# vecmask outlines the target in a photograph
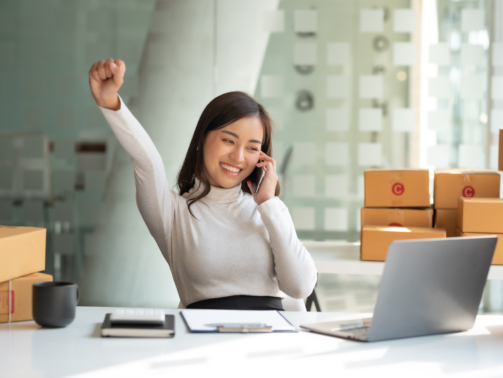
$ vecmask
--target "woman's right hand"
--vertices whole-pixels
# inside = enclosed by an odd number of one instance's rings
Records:
[[[124,74],[126,70],[125,63],[119,59],[115,60],[110,58],[107,60],[101,60],[93,64],[88,72],[89,76],[89,82],[92,95],[96,102],[99,106],[113,110],[120,110],[120,102],[117,93],[123,82]]]

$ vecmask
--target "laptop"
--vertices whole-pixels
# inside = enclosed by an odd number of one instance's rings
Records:
[[[300,327],[314,332],[353,340],[370,342],[464,331],[473,328],[497,241],[497,236],[482,236],[480,237],[455,237],[443,239],[429,239],[392,242],[389,247],[376,304],[372,318],[343,321],[336,321],[302,325]]]

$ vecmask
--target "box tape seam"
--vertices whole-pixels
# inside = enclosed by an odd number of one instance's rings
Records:
[[[9,280],[8,298],[8,322],[10,325],[11,321],[11,312],[12,294],[12,280]]]

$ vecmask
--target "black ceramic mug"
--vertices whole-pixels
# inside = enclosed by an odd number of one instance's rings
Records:
[[[39,282],[33,284],[33,318],[37,324],[43,327],[64,327],[72,323],[75,317],[76,307],[78,303],[80,294],[77,284],[69,282]]]

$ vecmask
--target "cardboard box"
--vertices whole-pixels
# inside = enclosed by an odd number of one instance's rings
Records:
[[[392,241],[399,240],[425,239],[438,238],[446,238],[446,230],[430,228],[408,227],[392,227],[370,226],[365,226],[362,230],[361,237],[361,260],[372,261],[385,261],[389,245]]]
[[[433,209],[424,209],[390,208],[361,208],[361,229],[367,225],[407,227],[425,227],[429,228],[433,227]]]
[[[10,313],[10,322],[19,321],[32,320],[32,285],[37,282],[43,282],[52,281],[53,279],[51,275],[40,273],[35,273],[1,283],[0,284],[0,323],[4,323],[9,321],[9,311]]]
[[[498,240],[497,239],[497,244],[495,249],[492,261],[492,265],[503,265],[503,234],[493,234],[497,236]],[[479,233],[466,233],[462,232],[458,227],[457,232],[457,236],[485,236],[490,235],[492,234]]]
[[[10,226],[0,226],[0,282],[27,275],[33,273],[45,270],[46,234],[46,229],[42,228]]]
[[[429,181],[429,171],[420,169],[403,169],[397,170],[373,169],[364,172],[364,199],[365,207],[430,207]]]
[[[434,181],[434,209],[457,209],[459,197],[474,198],[499,198],[500,194],[500,176],[496,171],[489,170],[448,169],[450,170],[435,170]]]
[[[435,212],[435,227],[445,229],[447,237],[455,237],[457,234],[457,215],[458,211],[451,209],[436,209]]]
[[[503,234],[503,199],[475,198],[465,198],[459,197],[458,216],[458,228],[463,232],[488,233]]]

